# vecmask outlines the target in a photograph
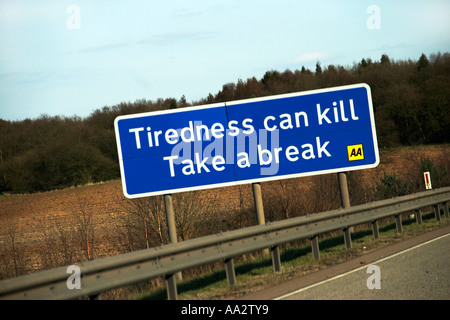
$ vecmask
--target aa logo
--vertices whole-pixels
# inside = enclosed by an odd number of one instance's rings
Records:
[[[362,143],[357,145],[351,145],[347,146],[348,156],[348,160],[351,161],[358,160],[362,160],[364,159],[364,155]]]

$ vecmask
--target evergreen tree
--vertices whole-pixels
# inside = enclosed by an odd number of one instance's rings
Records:
[[[425,54],[424,55],[423,52],[418,61],[417,66],[418,71],[420,71],[425,68],[429,66],[429,61]]]

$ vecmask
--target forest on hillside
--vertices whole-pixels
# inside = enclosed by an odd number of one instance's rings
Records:
[[[259,81],[254,77],[223,85],[221,90],[198,101],[187,103],[185,96],[178,98],[160,98],[155,101],[141,99],[134,102],[123,102],[113,106],[108,106],[95,110],[85,118],[42,115],[35,119],[27,119],[20,121],[7,121],[0,119],[0,193],[28,193],[51,190],[71,186],[120,178],[119,164],[114,129],[114,119],[120,115],[177,108],[294,92],[359,83],[366,83],[371,87],[379,149],[407,145],[449,143],[450,113],[450,53],[438,53],[428,56],[422,54],[417,60],[395,61],[383,54],[378,62],[365,58],[349,67],[332,65],[322,66],[318,61],[314,71],[303,67],[299,70],[267,71]]]

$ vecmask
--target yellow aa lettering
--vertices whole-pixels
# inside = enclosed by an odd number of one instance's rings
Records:
[[[353,145],[347,146],[348,155],[348,159],[349,161],[362,160],[364,159],[363,147],[362,144],[357,144],[359,145]]]

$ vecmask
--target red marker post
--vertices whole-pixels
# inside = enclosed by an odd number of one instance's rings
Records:
[[[427,190],[430,189],[432,189],[431,179],[430,174],[430,172],[424,172],[424,174],[425,186]]]

